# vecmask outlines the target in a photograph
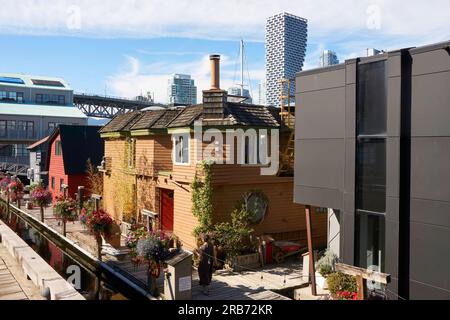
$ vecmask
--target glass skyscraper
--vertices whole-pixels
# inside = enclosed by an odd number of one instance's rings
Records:
[[[194,81],[190,75],[182,74],[174,74],[170,80],[169,78],[168,95],[168,102],[172,104],[179,104],[192,105],[197,104],[197,88]]]
[[[251,104],[253,100],[248,89],[243,89],[243,95],[241,92],[241,88],[237,87],[230,87],[227,91],[229,95],[238,96],[247,98],[247,100],[245,100],[245,103],[247,103]]]
[[[320,58],[319,66],[321,67],[325,67],[334,65],[339,64],[339,61],[337,57],[336,53],[330,50],[324,50]]]
[[[302,70],[307,46],[307,20],[303,18],[286,13],[282,13],[271,17],[267,19],[265,40],[266,46],[266,81],[267,85],[266,92],[266,104],[274,106],[280,106],[280,79],[294,79],[296,73]],[[291,94],[295,95],[295,83],[292,81],[291,90]]]

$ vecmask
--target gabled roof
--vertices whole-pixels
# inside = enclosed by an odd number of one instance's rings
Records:
[[[152,112],[143,112],[141,115],[131,127],[132,130],[146,129],[151,128],[156,121],[158,121],[161,116],[165,114],[165,110],[156,110]]]
[[[47,136],[42,139],[27,147],[27,149],[31,151],[32,150],[38,147],[39,146],[43,145],[44,143],[48,142],[48,141],[50,138],[50,136]]]
[[[104,154],[104,140],[100,138],[99,132],[100,126],[61,125],[59,125],[52,134],[49,141],[50,146],[59,133],[60,137],[65,171],[66,174],[82,174],[86,173],[86,164],[88,159],[90,159],[94,167],[100,165]]]
[[[230,126],[238,126],[278,128],[284,127],[279,114],[280,109],[276,108],[247,104],[227,102],[224,107],[223,111],[224,119],[205,119],[204,110],[204,104],[195,105],[182,108],[181,107],[162,110],[137,111],[119,115],[114,118],[105,126],[100,131],[100,133],[125,132],[125,131],[147,129],[167,129],[193,126],[196,120],[205,120],[205,125]]]
[[[126,127],[134,120],[141,115],[141,112],[137,111],[133,112],[130,112],[122,114],[117,114],[113,119],[100,129],[100,133],[118,132],[122,131],[126,131]]]

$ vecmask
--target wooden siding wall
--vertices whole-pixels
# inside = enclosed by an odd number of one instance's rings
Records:
[[[61,155],[55,155],[55,146],[57,141],[60,141],[60,135],[58,134],[53,140],[50,147],[49,164],[49,190],[52,192],[53,202],[55,202],[56,197],[62,195],[60,191],[60,182],[62,178],[64,180],[64,184],[68,184],[68,177],[65,173],[64,163],[63,158],[62,149],[61,151]],[[55,181],[53,189],[51,183],[52,180],[52,176]]]
[[[117,185],[113,185],[119,180],[126,181],[131,184],[136,184],[136,217],[138,221],[142,221],[140,214],[143,208],[159,213],[159,188],[174,190],[174,232],[183,241],[185,248],[192,249],[196,246],[192,231],[199,223],[192,213],[191,191],[190,184],[193,180],[198,166],[195,157],[195,140],[190,138],[190,163],[185,165],[172,163],[172,143],[170,135],[162,136],[155,136],[137,137],[136,146],[136,176],[131,172],[123,169],[126,153],[126,139],[106,139],[105,144],[105,156],[112,158],[112,175],[104,178],[104,198],[105,208],[118,220],[122,220],[122,214],[120,206],[120,199],[117,195]],[[305,214],[304,206],[293,203],[293,178],[260,175],[260,166],[236,165],[214,165],[213,170],[213,178],[215,221],[219,222],[228,220],[233,209],[245,193],[252,190],[261,190],[268,196],[269,200],[268,212],[264,221],[254,227],[256,235],[266,233],[275,235],[278,239],[306,241]],[[313,228],[315,247],[321,247],[326,246],[327,230],[327,214],[316,214],[313,208]],[[152,176],[157,170],[170,171],[172,175],[162,176]],[[228,150],[230,145],[224,144],[224,150]],[[202,143],[202,150],[206,147],[207,143]]]

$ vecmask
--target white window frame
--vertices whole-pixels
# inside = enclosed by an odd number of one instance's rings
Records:
[[[191,159],[190,152],[190,144],[191,140],[190,133],[177,133],[172,136],[173,147],[172,158],[174,164],[179,165],[189,166],[190,164]],[[181,137],[183,142],[187,140],[187,148],[181,147],[181,151],[179,148],[179,143]],[[181,162],[176,160],[178,159],[177,154],[177,153],[181,152],[180,158]],[[184,156],[187,156],[187,162],[183,162]]]

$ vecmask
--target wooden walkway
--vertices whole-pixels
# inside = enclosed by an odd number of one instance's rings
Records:
[[[0,257],[0,300],[28,300],[28,298],[18,283],[15,278],[7,267],[3,259]]]
[[[29,281],[16,261],[9,253],[5,247],[0,244],[0,300],[41,300],[45,299],[40,294],[39,290],[30,280]]]
[[[242,277],[226,277],[218,275],[214,275],[209,290],[209,294],[205,295],[202,291],[202,287],[200,286],[197,272],[194,269],[193,277],[192,300],[291,300],[286,297],[269,290],[267,290],[262,287],[249,287],[239,280]]]
[[[210,295],[204,295],[198,283],[197,271],[193,270],[192,300],[288,300],[290,299],[270,290],[281,290],[287,288],[299,286],[305,283],[301,271],[301,264],[296,260],[293,264],[292,261],[284,265],[273,265],[253,271],[238,273],[223,271],[216,272],[213,277],[213,282],[210,289]],[[121,261],[110,260],[107,255],[103,255],[103,261],[121,273],[136,284],[143,288],[146,288],[147,280],[146,268],[144,265],[137,267],[128,259]],[[94,237],[89,234],[83,227],[79,221],[67,223],[67,237],[89,251],[96,256],[96,243]],[[45,213],[45,223],[57,231],[62,232],[62,226],[53,216],[52,208],[46,208]],[[22,210],[26,211],[38,219],[40,219],[40,213],[39,209],[27,210],[22,205]],[[163,272],[157,282],[159,288],[163,293],[163,287],[164,275]]]

